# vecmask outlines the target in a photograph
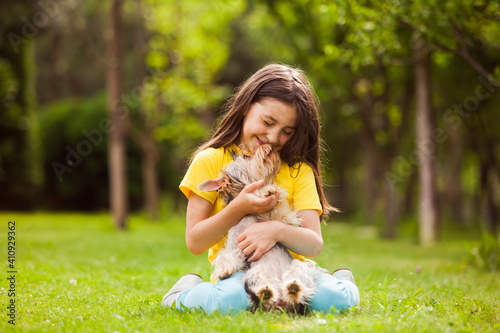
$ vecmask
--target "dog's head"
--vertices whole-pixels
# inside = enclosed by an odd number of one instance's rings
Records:
[[[280,168],[281,162],[278,152],[273,149],[271,145],[266,144],[259,147],[256,151],[254,155],[249,155],[241,154],[236,157],[234,161],[229,164],[226,169],[221,171],[221,176],[215,179],[205,181],[198,186],[198,189],[202,191],[217,191],[221,196],[226,205],[237,196],[243,189],[246,185],[260,180],[264,180],[264,185],[271,184],[278,173]]]

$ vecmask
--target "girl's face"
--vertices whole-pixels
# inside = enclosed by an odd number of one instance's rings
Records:
[[[239,138],[238,146],[243,144],[249,152],[253,154],[260,145],[266,144],[270,144],[279,152],[294,133],[297,125],[297,112],[295,107],[275,99],[267,98],[252,104],[246,114],[243,124],[243,128]]]

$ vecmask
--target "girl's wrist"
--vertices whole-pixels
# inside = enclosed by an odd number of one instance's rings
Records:
[[[245,216],[249,214],[249,213],[245,211],[245,205],[239,202],[241,201],[237,199],[239,198],[237,197],[229,203],[226,207],[225,209],[229,208],[232,214],[233,215],[238,219],[237,222],[243,218]]]
[[[274,235],[275,235],[274,239],[276,242],[277,243],[282,243],[286,230],[287,225],[285,223],[278,221],[270,221],[270,223],[273,223],[273,227],[275,228]]]

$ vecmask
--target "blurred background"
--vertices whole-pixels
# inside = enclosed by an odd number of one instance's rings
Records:
[[[178,188],[192,151],[211,135],[225,102],[240,83],[264,65],[275,61],[304,69],[320,100],[325,154],[323,174],[328,200],[343,212],[329,218],[372,227],[381,237],[396,238],[402,233],[413,235],[423,246],[439,241],[445,230],[476,230],[493,235],[498,249],[500,205],[500,8],[498,1],[479,0],[367,1],[278,0],[274,1],[204,0],[111,0],[99,1],[65,0],[17,1],[4,0],[0,5],[0,209],[12,211],[111,211],[117,228],[126,228],[128,213],[145,212],[151,220],[167,223],[170,214],[183,214],[186,202]]]

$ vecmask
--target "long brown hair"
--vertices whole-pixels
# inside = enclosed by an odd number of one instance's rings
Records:
[[[320,154],[322,150],[321,128],[318,109],[319,102],[312,87],[303,72],[299,69],[279,64],[271,64],[264,67],[251,76],[239,87],[224,107],[224,112],[218,128],[210,140],[200,146],[192,156],[191,161],[198,152],[210,147],[217,148],[226,147],[237,141],[243,127],[244,118],[252,103],[258,102],[266,98],[275,99],[296,107],[297,115],[297,127],[294,133],[280,151],[280,158],[290,166],[300,165],[305,162],[312,168],[316,181],[316,185],[323,211],[322,218],[326,219],[331,211],[337,211],[337,209],[331,206],[326,199],[324,194],[321,175],[321,163]]]

